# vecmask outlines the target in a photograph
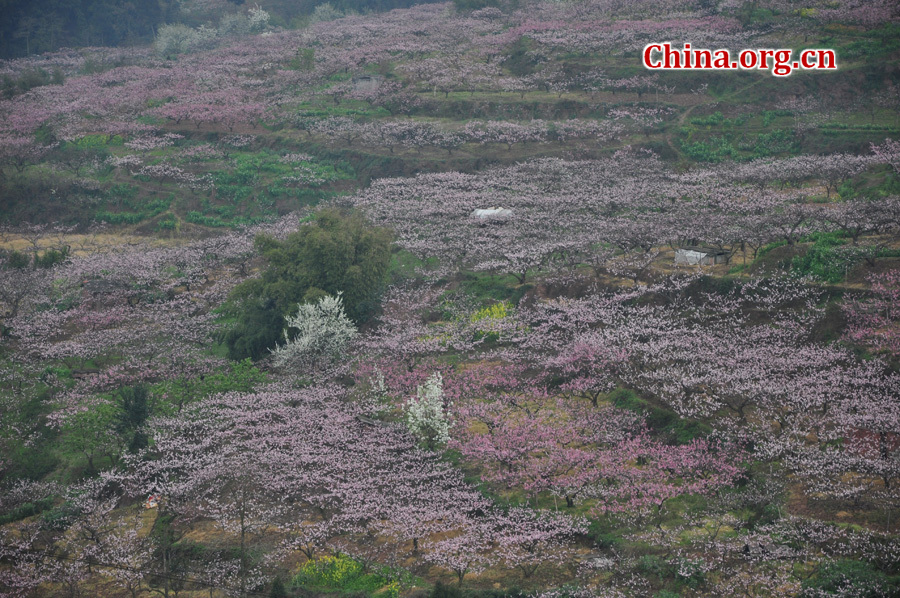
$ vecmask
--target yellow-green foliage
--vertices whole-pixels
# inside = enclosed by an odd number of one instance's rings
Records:
[[[477,333],[485,334],[496,331],[500,322],[512,314],[513,308],[512,304],[506,301],[502,301],[483,308],[474,313],[470,318],[470,322],[475,325],[475,329]]]
[[[380,598],[398,598],[402,584],[395,580],[389,581],[390,574],[384,572],[384,568],[377,567],[371,572],[365,572],[363,565],[350,557],[342,554],[320,556],[303,564],[293,578],[292,584],[296,587],[312,588],[347,591],[356,593],[361,592]]]
[[[342,586],[346,581],[359,577],[362,571],[362,565],[346,555],[339,554],[335,556],[326,555],[306,562],[299,570],[296,579],[302,578],[308,583],[313,585],[332,586]]]
[[[382,596],[386,598],[398,598],[399,596],[401,586],[398,581],[392,581],[385,587],[383,591],[379,592],[379,596]]]
[[[470,317],[473,323],[485,320],[500,320],[506,318],[511,312],[513,308],[509,302],[504,301],[493,304],[478,311]]]

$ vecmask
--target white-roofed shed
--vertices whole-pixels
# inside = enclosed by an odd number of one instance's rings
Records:
[[[489,207],[491,208],[476,209],[472,211],[471,216],[480,219],[505,219],[510,217],[514,214],[511,209],[500,207]]]

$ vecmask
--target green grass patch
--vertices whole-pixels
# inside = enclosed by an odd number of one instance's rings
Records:
[[[690,123],[694,125],[712,127],[714,126],[730,128],[745,125],[750,118],[750,115],[742,115],[736,118],[725,118],[720,111],[714,113],[705,117],[695,117],[690,119]]]
[[[7,463],[5,478],[11,480],[20,479],[41,480],[56,469],[61,461],[50,447],[52,443],[49,438],[42,438],[40,443],[27,446],[21,444],[17,444],[10,448],[5,456]]]
[[[611,525],[609,521],[605,518],[599,519],[590,519],[587,535],[597,548],[604,550],[608,550],[622,546],[623,540],[621,533],[621,529],[617,526]]]
[[[686,444],[695,439],[706,437],[713,430],[703,423],[679,417],[674,411],[657,406],[642,398],[630,389],[617,389],[608,395],[608,400],[617,407],[644,414],[646,418],[647,425],[657,434],[668,440],[681,444]]]
[[[745,131],[733,130],[711,135],[703,139],[692,141],[698,131],[693,125],[680,128],[681,148],[693,161],[715,163],[731,160],[742,161],[765,157],[797,154],[800,150],[800,145],[793,132],[786,129],[779,129],[751,135]]]
[[[790,117],[794,114],[789,110],[764,110],[761,115],[762,126],[767,127],[771,126],[778,118]]]
[[[764,257],[766,255],[775,249],[781,247],[786,246],[787,242],[784,240],[780,240],[767,244],[760,248],[757,254],[757,259]]]
[[[268,381],[268,375],[254,366],[249,359],[231,363],[219,370],[201,377],[193,378],[183,378],[162,382],[151,387],[151,393],[154,398],[158,413],[171,414],[181,409],[184,405],[201,400],[212,395],[229,392],[251,393],[260,385]]]
[[[40,514],[52,508],[53,506],[53,498],[50,497],[23,504],[19,506],[7,513],[0,516],[0,526]]]
[[[116,201],[116,204],[127,209],[120,211],[111,212],[108,208],[96,211],[93,219],[111,224],[135,224],[162,214],[167,211],[174,200],[174,194],[169,194],[169,196],[148,201],[138,201],[136,189],[129,185],[119,185],[119,190],[125,197]]]
[[[811,276],[824,282],[835,283],[841,282],[852,267],[862,259],[861,248],[853,246],[848,246],[845,238],[837,233],[818,233],[807,238],[813,242],[804,255],[794,256],[791,265],[792,270],[802,275]]]
[[[298,117],[307,118],[348,117],[366,119],[374,119],[391,117],[391,113],[385,108],[381,106],[374,106],[362,101],[343,100],[340,104],[304,102],[296,106],[294,114]]]
[[[105,191],[106,198],[109,200],[114,200],[118,201],[134,199],[138,194],[140,190],[138,187],[127,183],[115,183]]]
[[[400,249],[393,251],[390,265],[388,271],[388,278],[394,284],[419,278],[419,271],[427,268],[427,263],[409,251]]]
[[[837,48],[838,60],[860,60],[870,63],[887,57],[900,49],[900,25],[892,23],[876,29],[872,29],[864,33],[862,37]]]
[[[176,231],[179,227],[179,223],[176,217],[172,214],[168,214],[156,222],[156,230],[160,232],[169,231]]]
[[[833,562],[827,562],[809,579],[803,582],[804,589],[815,595],[850,595],[863,597],[892,596],[900,595],[900,575],[889,576],[879,570],[872,564],[862,560],[837,560]]]
[[[116,146],[120,146],[124,144],[124,139],[118,135],[96,134],[90,134],[82,137],[71,143],[75,147],[80,150],[90,149],[104,147],[111,145]]]
[[[532,284],[518,285],[515,277],[511,275],[499,275],[476,272],[468,272],[461,275],[460,288],[464,293],[472,296],[477,300],[485,304],[496,302],[508,302],[515,306],[526,292],[532,288]]]

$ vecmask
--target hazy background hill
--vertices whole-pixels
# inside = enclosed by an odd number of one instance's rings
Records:
[[[245,1],[239,0],[0,0],[0,58],[13,58],[53,51],[66,47],[133,45],[151,43],[160,24],[182,23],[195,26],[211,20],[218,20],[223,14],[245,10]],[[287,27],[303,26],[318,5],[325,4],[319,0],[273,0],[256,3],[271,14],[276,24]],[[335,0],[329,3],[335,9],[341,11],[374,12],[406,7],[429,2],[413,0]]]

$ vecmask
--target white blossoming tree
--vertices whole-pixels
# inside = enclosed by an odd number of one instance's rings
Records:
[[[442,378],[440,372],[434,372],[423,385],[417,387],[417,397],[410,398],[405,407],[408,427],[413,434],[428,444],[432,449],[436,446],[446,444],[449,440],[449,432],[451,425],[450,418],[445,410],[443,393]]]
[[[195,29],[182,24],[166,24],[159,27],[154,44],[154,48],[159,55],[166,57],[172,57],[178,54],[192,52],[206,45],[217,35],[215,30],[205,26]]]
[[[345,350],[347,346],[357,335],[357,329],[344,311],[341,294],[334,296],[327,296],[312,304],[299,304],[296,314],[285,319],[287,326],[284,331],[285,344],[276,346],[272,351],[276,365],[282,367],[287,365],[313,369],[333,363]],[[289,333],[292,329],[298,331],[294,334]]]
[[[264,31],[269,27],[270,14],[259,6],[257,3],[254,7],[249,9],[248,16],[251,31],[256,32]]]

